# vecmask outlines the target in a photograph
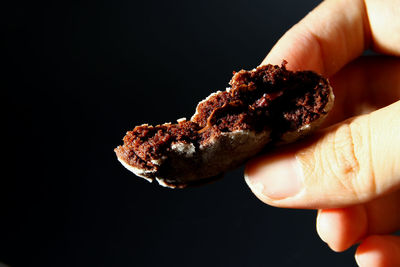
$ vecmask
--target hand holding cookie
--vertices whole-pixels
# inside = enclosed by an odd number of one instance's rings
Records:
[[[336,96],[335,106],[325,126],[330,126],[319,131],[310,138],[294,146],[259,157],[247,165],[246,180],[255,195],[266,203],[277,207],[294,208],[318,208],[317,230],[321,238],[335,251],[342,251],[359,242],[356,257],[359,266],[400,266],[400,237],[389,235],[400,228],[400,100],[400,66],[398,58],[360,59],[344,68],[347,63],[358,57],[368,48],[385,55],[400,56],[399,14],[398,1],[349,1],[340,0],[324,2],[286,33],[269,53],[264,62],[275,63],[284,58],[288,60],[288,68],[293,70],[310,69],[330,77]]]

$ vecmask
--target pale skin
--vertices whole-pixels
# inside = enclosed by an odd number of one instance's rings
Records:
[[[400,266],[400,236],[390,235],[400,227],[400,57],[400,15],[400,0],[329,0],[323,2],[290,30],[279,40],[261,64],[280,64],[284,58],[288,63],[287,68],[294,70],[313,70],[330,78],[336,97],[334,108],[320,131],[309,138],[289,147],[277,150],[253,160],[248,164],[245,173],[246,181],[251,189],[258,198],[269,205],[285,208],[301,208],[318,209],[317,224],[317,231],[322,240],[327,243],[332,250],[340,252],[355,244],[359,244],[355,254],[358,265],[363,267]],[[392,57],[358,58],[367,48]]]

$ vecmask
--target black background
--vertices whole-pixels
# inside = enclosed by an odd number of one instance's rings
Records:
[[[353,249],[341,254],[334,253],[320,240],[315,231],[315,211],[280,209],[267,206],[254,197],[243,180],[243,168],[227,174],[224,179],[203,187],[180,190],[164,189],[136,177],[120,165],[113,151],[127,130],[146,122],[156,124],[191,116],[197,103],[213,91],[225,89],[233,71],[257,66],[282,34],[317,5],[319,1],[282,0],[278,1],[119,1],[92,1],[14,2],[5,11],[4,53],[2,87],[5,117],[3,151],[6,159],[0,182],[1,198],[0,261],[13,266],[354,266]]]

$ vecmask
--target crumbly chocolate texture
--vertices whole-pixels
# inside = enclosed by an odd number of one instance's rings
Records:
[[[294,72],[287,70],[284,61],[281,66],[273,65],[261,66],[250,71],[242,70],[235,73],[230,83],[230,88],[214,93],[198,104],[196,111],[191,120],[181,119],[175,124],[169,123],[157,126],[141,125],[128,132],[123,140],[124,144],[115,149],[118,158],[122,164],[136,174],[151,181],[155,179],[162,185],[175,188],[198,184],[219,176],[225,172],[242,164],[249,158],[258,153],[268,144],[292,142],[307,133],[321,122],[333,104],[333,95],[328,80],[311,71],[302,71]]]

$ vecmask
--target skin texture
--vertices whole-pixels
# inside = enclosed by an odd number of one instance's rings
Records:
[[[276,64],[285,59],[289,61],[288,68],[294,70],[310,69],[330,77],[336,98],[336,103],[322,130],[311,137],[293,146],[258,157],[247,165],[245,179],[251,189],[259,199],[266,203],[277,207],[318,209],[317,224],[317,231],[321,238],[333,250],[338,252],[343,251],[355,244],[359,244],[356,254],[356,260],[359,266],[400,266],[400,237],[389,235],[400,228],[400,100],[400,59],[395,57],[400,56],[400,2],[393,0],[332,0],[323,2],[302,20],[291,28],[276,44],[261,64]],[[392,57],[379,57],[359,58],[365,49],[372,49],[377,52]]]

